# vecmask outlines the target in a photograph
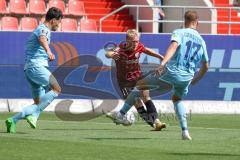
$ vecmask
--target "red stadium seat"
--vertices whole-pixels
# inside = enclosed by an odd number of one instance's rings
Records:
[[[26,4],[25,0],[10,0],[10,4],[9,2],[10,8],[10,13],[19,14],[25,14],[27,13],[26,8]]]
[[[17,31],[18,29],[18,19],[15,17],[9,17],[5,16],[7,17],[3,17],[1,21],[2,26],[2,30],[7,31]]]
[[[61,22],[61,31],[78,31],[78,27],[76,19],[70,18],[63,18]]]
[[[3,14],[8,13],[7,9],[7,5],[6,0],[0,0],[0,14]]]
[[[59,8],[62,12],[64,14],[66,14],[65,9],[65,5],[64,1],[60,0],[50,0],[48,6],[48,8],[55,7]]]
[[[37,27],[38,23],[36,19],[31,17],[24,17],[20,20],[20,24],[21,30],[28,31],[32,31]]]
[[[41,0],[30,0],[29,5],[29,12],[32,14],[41,14],[39,15],[45,14],[46,10],[46,8],[45,1]]]
[[[80,31],[83,32],[97,32],[97,25],[95,20],[87,19],[81,19],[80,22]]]
[[[76,0],[69,0],[68,7],[68,12],[70,15],[77,16],[81,16],[85,15],[84,3],[82,1]]]

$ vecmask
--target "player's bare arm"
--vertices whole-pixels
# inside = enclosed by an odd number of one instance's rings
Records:
[[[202,62],[202,65],[199,71],[195,77],[193,79],[191,83],[193,85],[195,85],[198,81],[202,79],[203,75],[204,76],[208,69],[208,62]]]
[[[166,53],[160,65],[156,70],[156,75],[160,75],[164,68],[164,67],[173,56],[175,53],[178,47],[178,43],[174,41],[173,41],[168,48]]]
[[[151,56],[158,58],[161,60],[163,60],[164,57],[160,54],[156,53],[156,52],[149,48],[145,48],[145,49],[144,53]]]
[[[106,57],[108,58],[112,58],[112,57],[114,53],[114,51],[107,51],[105,54]]]
[[[105,54],[106,57],[109,58],[113,58],[111,59],[117,60],[121,57],[120,56],[116,51],[107,51]]]
[[[56,58],[55,57],[53,53],[52,53],[50,48],[48,44],[47,37],[45,36],[40,36],[39,39],[40,44],[45,50],[49,57],[49,60],[52,61]]]

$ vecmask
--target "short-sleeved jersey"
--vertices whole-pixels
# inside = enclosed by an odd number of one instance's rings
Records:
[[[124,44],[119,45],[119,49],[117,51],[120,56],[120,58],[119,59],[115,61],[116,65],[117,73],[117,78],[119,82],[130,81],[134,81],[141,77],[141,69],[139,64],[139,60],[141,53],[145,52],[145,48],[143,44],[142,43],[138,43],[137,47],[132,51],[130,51],[126,49],[126,45]]]
[[[48,56],[46,52],[42,46],[40,45],[39,38],[41,36],[45,36],[47,39],[49,45],[50,43],[51,33],[48,27],[45,26],[45,24],[40,24],[32,33],[28,39],[25,48],[25,69],[28,68],[41,65],[42,66],[48,66]]]
[[[175,41],[176,42],[178,43],[178,47],[176,52],[166,66],[168,72],[175,80],[180,81],[188,81],[192,80],[193,77],[196,70],[199,66],[201,62],[206,61],[207,63],[208,59],[208,56],[205,42],[198,32],[196,30],[189,28],[185,28],[187,29],[178,29],[174,31],[171,37],[171,42]]]

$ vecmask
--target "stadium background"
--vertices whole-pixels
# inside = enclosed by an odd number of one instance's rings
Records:
[[[205,159],[218,160],[240,160],[240,139],[239,135],[240,109],[240,36],[240,19],[239,8],[233,8],[239,6],[239,0],[163,0],[163,5],[153,8],[154,0],[5,0],[0,0],[0,149],[0,160],[34,159],[53,160],[83,160],[110,160],[115,159],[122,160],[131,159],[144,160],[149,159],[180,160],[184,159],[199,160]],[[111,60],[104,58],[104,46],[108,43],[118,43],[125,39],[125,31],[129,28],[137,28],[141,32],[141,40],[146,46],[164,54],[169,43],[170,35],[173,29],[183,26],[183,12],[189,9],[197,10],[201,20],[199,30],[206,42],[210,61],[210,68],[205,77],[195,86],[191,86],[189,94],[183,102],[187,109],[189,128],[193,141],[181,141],[180,130],[169,95],[153,96],[154,102],[158,110],[160,119],[167,123],[167,129],[160,132],[150,132],[150,128],[138,116],[136,123],[130,127],[117,126],[104,116],[100,116],[103,110],[119,109],[124,102],[118,98],[114,76],[110,70]],[[24,62],[24,45],[31,32],[39,23],[43,22],[46,9],[52,6],[57,6],[65,12],[59,31],[52,33],[52,42],[50,47],[56,56],[56,60],[50,63],[50,68],[54,73],[58,71],[60,78],[64,80],[62,84],[63,94],[50,105],[46,109],[39,119],[37,129],[33,130],[27,124],[25,120],[21,121],[17,124],[17,133],[13,135],[6,132],[5,120],[17,112],[21,111],[23,106],[32,104],[31,93],[23,72]],[[159,64],[158,60],[143,54],[140,60],[143,64],[143,69],[150,70]],[[100,19],[121,7],[124,9],[104,20],[102,24],[102,32],[100,32]],[[158,9],[160,7],[164,8],[165,16],[163,20],[158,21]],[[163,22],[163,33],[159,33],[158,24]],[[73,86],[74,90],[66,91],[68,86]],[[65,71],[70,73],[62,78]],[[76,70],[71,72],[71,67]],[[62,111],[68,112],[61,115]],[[57,113],[56,108],[61,109]],[[93,92],[88,91],[93,88]]]
[[[210,68],[208,73],[204,79],[197,85],[191,88],[190,94],[186,98],[186,100],[234,100],[236,101],[240,99],[239,90],[239,83],[238,76],[240,65],[238,60],[240,56],[239,42],[240,38],[237,36],[227,36],[205,35],[204,38],[208,46],[208,52],[210,59]],[[3,98],[31,98],[31,94],[29,93],[29,89],[23,73],[24,59],[24,46],[25,42],[21,39],[27,39],[30,33],[16,32],[1,32],[0,36],[6,40],[1,43],[2,57],[0,60],[1,66],[1,74],[3,78],[1,80],[2,88],[0,91],[0,96]],[[109,34],[89,33],[52,33],[52,49],[56,56],[57,57],[61,55],[54,49],[53,46],[61,44],[67,43],[76,49],[78,55],[90,55],[98,57],[102,62],[104,66],[112,66],[111,60],[104,57],[105,50],[103,48],[107,42],[111,42],[120,43],[124,38],[125,34],[115,34],[107,33]],[[102,70],[96,80],[90,84],[81,79],[85,76],[86,66],[83,66],[78,68],[72,73],[68,75],[66,83],[77,85],[86,85],[86,86],[113,92],[115,88],[108,82],[111,82],[110,70]],[[141,40],[146,46],[155,50],[163,54],[169,43],[170,36],[165,34],[158,35],[150,34],[141,34]],[[142,55],[140,62],[160,64],[158,60],[149,56]],[[70,58],[73,54],[67,45],[64,50],[63,46],[59,46],[63,54],[69,54]],[[59,58],[50,65],[53,71],[56,67],[60,67]],[[167,99],[167,95],[160,98],[163,99]],[[231,93],[228,88],[233,88]],[[118,97],[116,93],[113,94]],[[63,94],[61,98],[65,97]]]

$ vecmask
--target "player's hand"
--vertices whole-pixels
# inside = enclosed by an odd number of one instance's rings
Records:
[[[165,14],[162,9],[158,9],[159,15],[160,17],[164,18],[165,16]]]
[[[51,61],[55,60],[55,55],[52,53],[48,53],[49,60]]]
[[[155,71],[155,76],[159,77],[163,72],[165,67],[162,65],[160,65]]]
[[[117,60],[121,57],[120,56],[117,52],[114,52],[112,56],[112,59]]]

